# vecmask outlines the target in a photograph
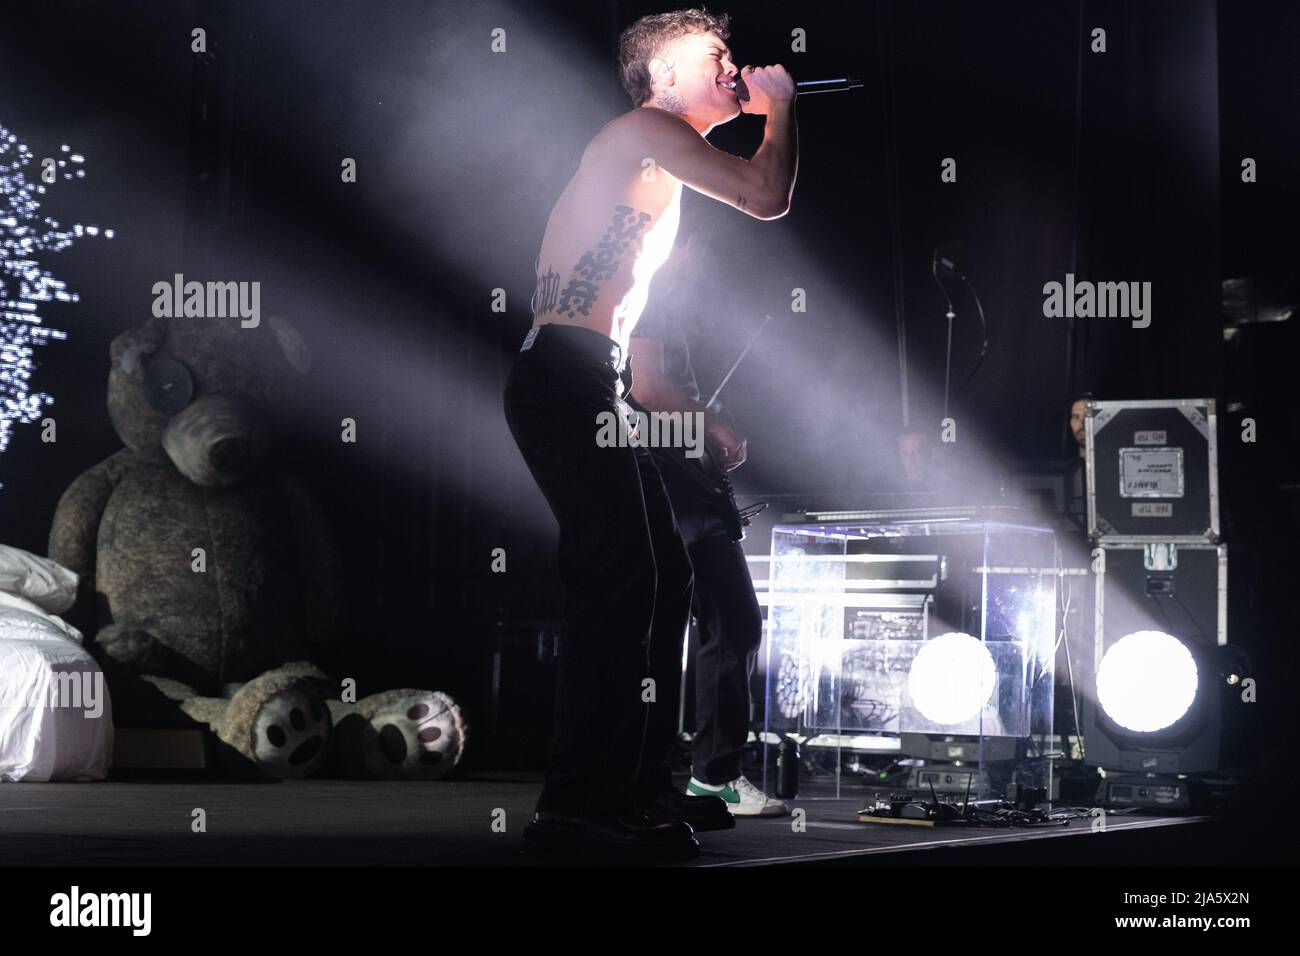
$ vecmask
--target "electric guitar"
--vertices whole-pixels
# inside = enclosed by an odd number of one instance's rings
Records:
[[[665,463],[679,474],[687,477],[706,500],[715,505],[720,511],[728,534],[734,542],[745,538],[744,528],[749,526],[751,519],[768,507],[768,502],[759,502],[744,509],[738,509],[731,480],[709,450],[706,443],[700,458],[688,457],[683,448],[655,448],[656,460]],[[762,331],[772,319],[772,315],[765,315],[765,320],[750,338],[704,406],[712,409],[718,397]],[[634,407],[644,410],[642,406],[632,401]]]
[[[658,462],[666,462],[679,475],[686,477],[703,498],[718,509],[728,534],[733,541],[741,541],[745,536],[744,528],[748,527],[752,517],[766,508],[767,504],[763,502],[739,510],[730,479],[706,445],[699,458],[687,456],[685,448],[673,447],[652,448]]]

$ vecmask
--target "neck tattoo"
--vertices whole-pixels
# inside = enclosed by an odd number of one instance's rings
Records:
[[[660,92],[657,103],[660,108],[666,111],[677,114],[685,114],[687,111],[687,104],[683,98],[668,91]]]

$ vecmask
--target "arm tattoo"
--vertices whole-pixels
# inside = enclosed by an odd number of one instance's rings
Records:
[[[554,310],[556,305],[560,278],[557,272],[549,268],[546,273],[539,277],[535,291],[531,301],[531,310],[535,319]]]
[[[572,320],[579,314],[586,316],[597,297],[600,283],[612,278],[620,267],[620,259],[636,236],[652,217],[644,212],[637,213],[629,207],[618,205],[613,220],[594,252],[585,252],[574,269],[576,275],[559,295],[558,310]]]
[[[687,105],[685,101],[682,97],[666,91],[659,94],[658,103],[659,107],[670,113],[683,114],[687,113]]]

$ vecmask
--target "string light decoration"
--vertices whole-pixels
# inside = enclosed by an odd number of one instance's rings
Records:
[[[38,171],[30,181],[25,171],[35,158],[32,150],[7,128],[0,124],[0,193],[5,201],[0,206],[0,454],[7,449],[15,424],[30,424],[39,420],[42,410],[55,402],[50,394],[30,391],[31,375],[36,368],[35,347],[47,345],[50,339],[67,340],[66,332],[44,324],[40,304],[52,301],[79,302],[79,297],[42,265],[40,257],[66,249],[83,236],[113,238],[114,230],[79,223],[64,229],[56,219],[40,216],[41,200],[47,189]],[[58,159],[41,167],[55,170],[53,179],[71,180],[85,178],[84,157],[62,144]]]

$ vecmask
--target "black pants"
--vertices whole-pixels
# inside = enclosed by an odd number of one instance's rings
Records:
[[[731,505],[712,497],[684,473],[679,458],[676,463],[665,460],[661,470],[695,574],[694,612],[698,621],[699,645],[695,660],[696,706],[692,760],[694,777],[712,785],[730,783],[741,774],[741,751],[748,737],[751,711],[751,680],[762,635],[762,617],[747,562],[740,543],[732,540],[724,523],[723,510]]]
[[[655,462],[647,448],[599,446],[600,413],[622,413],[617,397],[623,357],[617,342],[580,326],[546,325],[531,333],[512,370],[504,393],[506,418],[517,445],[560,526],[559,569],[565,593],[565,630],[560,646],[555,724],[538,811],[602,814],[620,811],[637,791],[670,784],[669,759],[676,733],[682,644],[690,611],[693,572]],[[647,702],[647,678],[653,679],[653,702]]]

